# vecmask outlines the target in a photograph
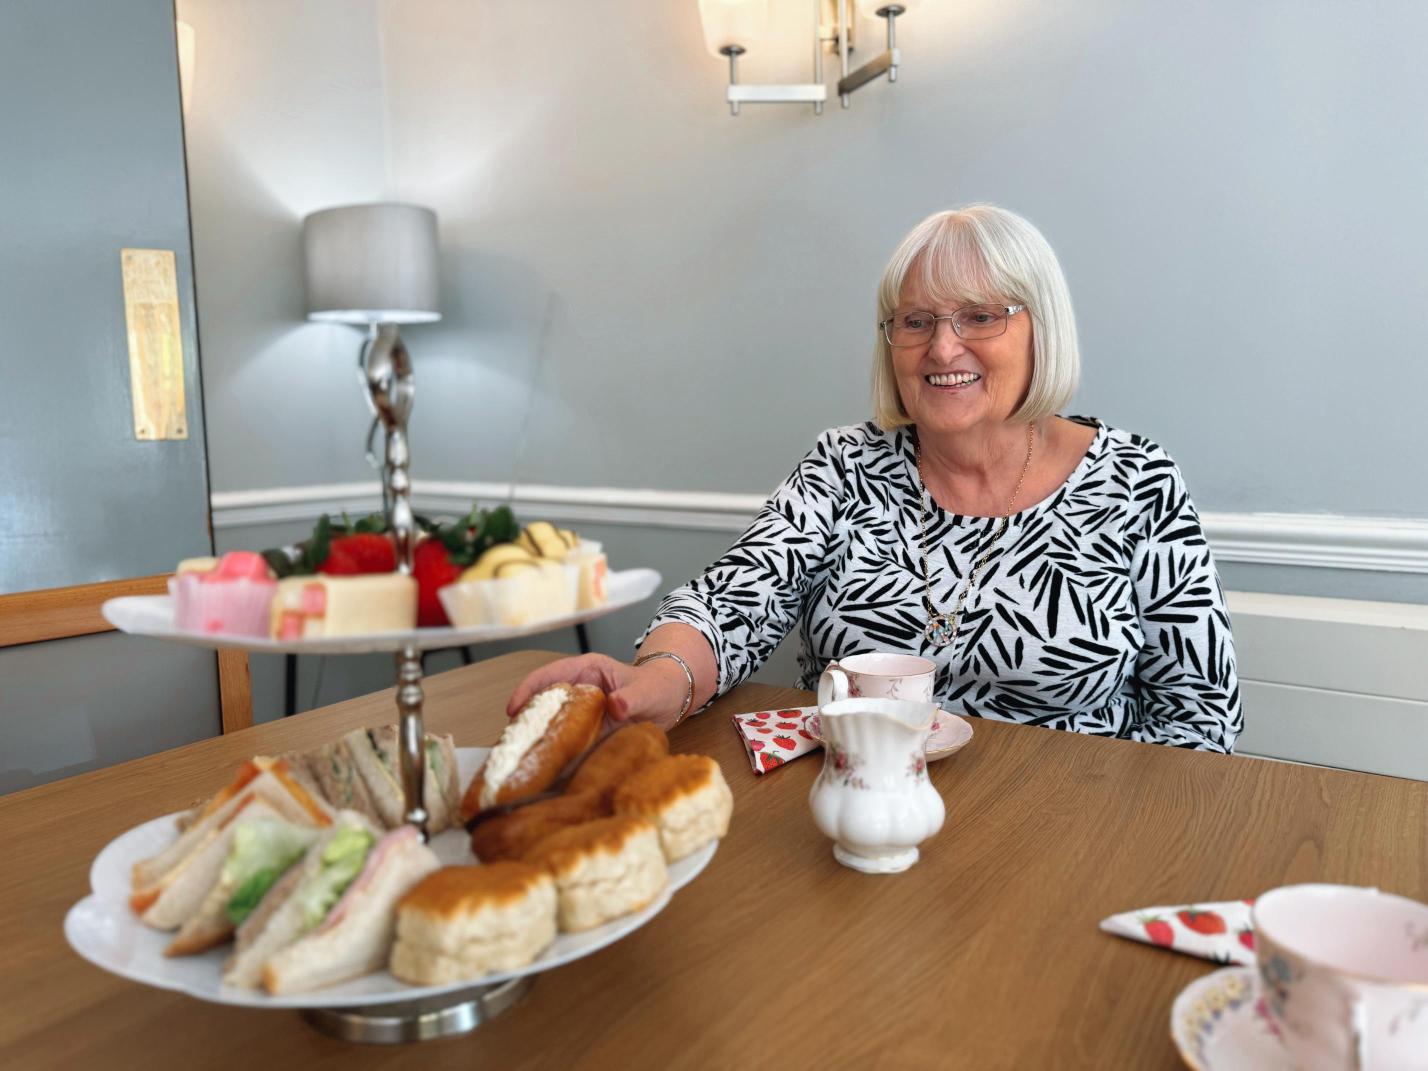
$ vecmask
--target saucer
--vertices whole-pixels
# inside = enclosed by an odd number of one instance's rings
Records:
[[[925,746],[925,756],[928,761],[934,761],[947,757],[964,747],[972,740],[973,730],[968,720],[960,716],[938,709],[936,713],[933,728]],[[804,716],[804,728],[815,738],[822,742],[817,710]]]
[[[1183,990],[1172,1005],[1170,1027],[1171,1036],[1185,1064],[1196,1071],[1294,1071],[1293,1061],[1279,1039],[1277,1028],[1266,1015],[1257,993],[1256,968],[1237,966],[1221,969],[1198,979]]]

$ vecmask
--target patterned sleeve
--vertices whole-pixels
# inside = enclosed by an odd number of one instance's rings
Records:
[[[666,595],[637,646],[659,625],[677,621],[696,628],[711,644],[718,666],[717,696],[750,678],[800,619],[815,572],[829,551],[846,484],[846,471],[837,428],[823,433],[812,450],[774,492],[742,536],[701,575]]]
[[[1148,453],[1133,489],[1133,502],[1141,508],[1130,537],[1135,541],[1131,573],[1144,641],[1135,670],[1140,709],[1131,739],[1210,751],[1231,752],[1243,724],[1230,620],[1211,553],[1178,467],[1160,447],[1148,443]]]

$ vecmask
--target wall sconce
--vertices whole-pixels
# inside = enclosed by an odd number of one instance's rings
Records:
[[[850,94],[886,73],[889,82],[896,82],[901,57],[896,45],[896,19],[914,7],[917,0],[855,0],[858,12],[886,20],[887,49],[856,70],[849,70],[849,57],[853,47],[849,0],[812,0],[814,19],[814,57],[812,82],[800,84],[739,84],[738,79],[738,58],[748,52],[763,34],[767,21],[768,0],[698,0],[706,43],[712,55],[727,57],[729,65],[729,83],[726,96],[732,115],[738,116],[741,103],[812,103],[815,114],[821,114],[827,94],[823,71],[824,47],[836,48],[840,63],[840,77],[837,88],[844,109],[850,107]]]

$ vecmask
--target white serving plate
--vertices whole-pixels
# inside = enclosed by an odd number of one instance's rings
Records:
[[[652,905],[585,933],[559,935],[535,962],[523,968],[443,985],[421,987],[409,985],[383,971],[314,992],[281,996],[223,986],[221,970],[232,949],[230,944],[196,956],[167,958],[162,953],[174,934],[144,927],[128,907],[129,877],[133,863],[158,853],[177,837],[173,814],[136,826],[109,843],[95,860],[90,873],[92,893],[71,908],[64,921],[65,936],[77,953],[97,966],[135,982],[176,991],[214,1003],[265,1008],[339,1007],[388,1003],[444,994],[549,970],[594,953],[644,925],[667,905],[673,893],[694,879],[708,864],[717,849],[717,842],[669,866],[669,884]],[[445,864],[478,865],[469,848],[469,837],[458,828],[433,837],[430,845]],[[462,785],[468,783],[491,749],[487,748],[457,748]]]
[[[662,581],[659,572],[649,569],[630,569],[607,574],[608,601],[601,606],[516,627],[488,625],[465,628],[427,628],[353,636],[296,640],[279,640],[221,633],[207,633],[177,629],[174,620],[174,598],[167,595],[121,597],[104,602],[102,616],[120,631],[215,649],[241,649],[255,652],[307,654],[352,654],[396,651],[410,644],[421,650],[453,647],[519,638],[574,626],[638,603],[655,593]]]

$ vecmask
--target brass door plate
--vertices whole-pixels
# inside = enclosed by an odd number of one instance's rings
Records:
[[[175,255],[172,250],[122,249],[121,256],[135,438],[139,440],[187,440],[184,367]]]

